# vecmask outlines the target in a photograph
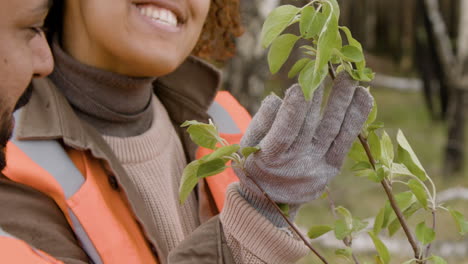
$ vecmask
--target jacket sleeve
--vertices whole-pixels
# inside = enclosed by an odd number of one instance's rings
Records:
[[[235,183],[230,185],[227,191],[225,205],[220,215],[213,218],[199,227],[186,239],[170,252],[169,257],[169,264],[186,264],[193,263],[216,264],[284,264],[295,263],[299,260],[307,255],[309,251],[302,241],[279,229],[260,214],[240,195],[237,189],[239,184]]]
[[[29,187],[13,182],[0,174],[0,228],[15,238],[2,236],[0,237],[1,245],[15,246],[16,250],[20,250],[26,254],[31,254],[31,250],[36,250],[45,252],[54,258],[68,264],[83,264],[88,263],[88,257],[79,245],[72,230],[63,214],[54,201],[45,195]],[[45,263],[62,263],[60,262],[42,262]],[[0,255],[4,257],[3,251]]]
[[[255,210],[238,192],[238,182],[230,185],[227,191],[225,205],[220,215],[220,219],[222,224],[227,243],[232,253],[235,263],[261,264],[266,263],[278,264],[295,263],[308,254],[308,249],[301,240],[276,227],[267,219]]]

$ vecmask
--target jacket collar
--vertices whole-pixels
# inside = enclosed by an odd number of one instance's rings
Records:
[[[78,149],[89,149],[91,143],[86,129],[89,133],[90,127],[85,123],[80,121],[63,95],[58,91],[53,83],[48,78],[33,80],[34,88],[33,95],[29,103],[24,107],[20,118],[16,124],[16,137],[21,140],[62,139],[68,144]],[[221,83],[221,72],[209,64],[197,58],[191,56],[174,72],[166,76],[158,78],[155,84],[155,92],[166,107],[174,123],[180,124],[190,118],[190,113],[194,115],[192,119],[199,119],[205,115],[208,108],[211,104]]]

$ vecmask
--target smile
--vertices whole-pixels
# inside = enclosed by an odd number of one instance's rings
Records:
[[[152,5],[138,5],[137,7],[141,15],[145,16],[151,19],[155,22],[176,28],[179,24],[177,16],[171,11],[170,10]]]

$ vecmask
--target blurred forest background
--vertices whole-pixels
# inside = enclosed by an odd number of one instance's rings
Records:
[[[363,45],[368,63],[376,73],[376,79],[369,85],[379,107],[379,120],[385,122],[386,128],[394,138],[399,127],[404,131],[429,174],[435,179],[440,194],[438,199],[456,207],[468,215],[468,174],[466,109],[468,102],[468,0],[339,0],[341,11],[340,24],[348,26],[355,36]],[[309,1],[303,0],[241,0],[241,4],[245,33],[237,42],[238,49],[237,56],[225,66],[225,89],[231,91],[253,115],[258,108],[263,97],[272,92],[280,94],[295,81],[286,78],[291,63],[273,77],[269,72],[266,57],[268,52],[260,46],[260,33],[263,22],[269,12],[278,5],[289,4],[301,6]],[[342,174],[334,179],[331,190],[335,202],[348,208],[359,217],[364,218],[374,215],[384,205],[385,197],[380,186],[353,176],[347,164]],[[442,241],[435,245],[434,251],[452,263],[468,263],[468,240],[458,235],[450,217],[439,213],[437,232]],[[309,226],[328,223],[333,220],[326,201],[319,200],[304,206],[297,220],[298,225],[306,230]],[[407,243],[399,233],[387,243],[391,251],[402,258],[394,259],[392,263],[402,263],[409,255]],[[316,241],[330,255],[342,245],[330,236]],[[363,254],[372,256],[371,241],[363,237],[354,242],[354,248]],[[312,256],[303,263],[319,263]],[[294,54],[294,61],[302,55]],[[346,263],[336,259],[334,263]]]

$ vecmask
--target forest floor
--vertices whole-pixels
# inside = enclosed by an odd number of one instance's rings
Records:
[[[446,139],[446,123],[431,120],[423,101],[422,92],[403,92],[381,88],[373,88],[372,92],[379,107],[378,120],[384,122],[388,133],[394,139],[398,129],[402,129],[430,176],[434,179],[439,192],[454,187],[468,187],[468,173],[460,173],[460,175],[443,175],[443,162]],[[341,174],[334,179],[330,187],[332,196],[337,206],[343,206],[347,208],[357,217],[364,219],[377,215],[378,211],[383,207],[386,200],[385,194],[381,186],[366,179],[361,179],[352,175],[350,168],[351,162],[347,162]],[[297,219],[297,224],[306,231],[309,226],[331,224],[334,220],[326,200],[319,199],[302,207]],[[440,212],[437,218],[436,238],[448,243],[461,243],[467,245],[468,238],[464,239],[457,232],[452,218],[446,212]],[[342,258],[336,257],[334,253],[337,248],[324,245],[323,240],[312,242],[326,257],[332,264],[353,263]],[[437,255],[441,255],[451,264],[468,264],[468,255],[461,257],[447,256],[436,246],[432,252]],[[407,260],[411,259],[410,255],[398,250],[392,254],[391,264],[400,264]],[[375,263],[372,259],[377,253],[365,250],[356,254],[361,258],[360,264],[367,262]],[[463,212],[468,218],[468,210],[467,201],[451,201],[446,204],[452,206]],[[410,248],[401,230],[389,240],[397,241],[397,245],[404,248]],[[315,256],[309,256],[299,263],[321,263]],[[410,222],[415,225],[425,217],[430,218],[423,214],[413,216]]]

